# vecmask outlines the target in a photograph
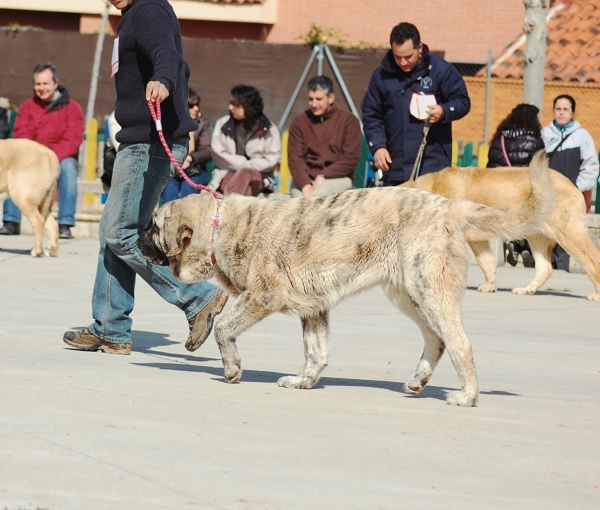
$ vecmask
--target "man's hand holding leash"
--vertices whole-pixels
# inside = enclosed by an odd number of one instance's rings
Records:
[[[435,123],[441,121],[444,117],[445,113],[443,108],[441,105],[437,104],[429,107],[428,108],[428,112],[429,118],[431,123]]]
[[[146,89],[146,101],[151,101],[155,103],[157,98],[161,102],[169,97],[169,91],[161,82],[157,81],[148,82]]]

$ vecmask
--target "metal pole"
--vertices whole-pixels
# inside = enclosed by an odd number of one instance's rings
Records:
[[[324,58],[323,49],[324,44],[318,44],[317,46],[319,49],[317,56],[317,64],[318,62],[317,69],[317,75],[322,77],[323,73],[323,62]]]
[[[490,49],[488,53],[488,59],[486,77],[486,96],[485,109],[484,132],[484,142],[487,144],[489,141],[489,125],[490,121],[491,99],[491,77],[492,69],[491,71],[492,61],[492,50]]]
[[[323,45],[326,54],[332,69],[337,80],[348,104],[353,114],[360,120],[360,116],[356,108],[342,76],[331,52],[327,45]]]
[[[94,110],[96,97],[100,63],[108,18],[109,16],[110,4],[105,1],[105,8],[102,17],[101,26],[96,45],[92,71],[91,81],[86,113],[86,125],[89,120],[94,117]]]
[[[537,106],[541,112],[543,104],[545,60],[546,52],[547,30],[546,16],[549,0],[523,0],[526,10],[526,12],[523,30],[526,36],[526,46],[524,58],[524,103]]]
[[[278,127],[279,131],[282,132],[288,117],[299,94],[302,86],[314,61],[316,56],[319,51],[319,44],[313,48],[313,51],[306,65],[289,102],[279,122]]]

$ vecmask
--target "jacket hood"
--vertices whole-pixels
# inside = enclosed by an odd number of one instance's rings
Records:
[[[56,110],[63,106],[66,106],[70,101],[70,96],[68,90],[63,86],[59,85],[57,89],[60,95],[55,99],[49,103],[46,102],[40,99],[36,96],[34,96],[34,101],[38,104],[43,106],[47,106],[48,110],[51,111]]]
[[[259,138],[265,136],[272,124],[270,120],[262,113],[259,118],[255,128],[250,138]],[[235,129],[236,121],[232,116],[222,125],[221,131],[227,136],[235,139]]]
[[[540,133],[535,133],[535,132],[531,130],[521,129],[506,129],[501,132],[502,135],[506,138],[516,138],[527,135],[540,136],[541,136]]]
[[[396,63],[391,48],[383,58],[381,64],[385,72],[397,74],[408,77],[415,73],[417,71],[430,65],[431,58],[430,56],[429,47],[425,44],[423,44],[423,56],[422,60],[412,72],[410,75],[404,72]]]
[[[566,130],[561,132],[561,131],[560,129],[556,127],[552,121],[550,123],[547,127],[549,129],[553,132],[559,136],[561,136],[561,133],[565,135],[570,133],[579,128],[581,128],[581,126],[578,121],[574,120],[572,126],[567,129]]]
[[[319,116],[315,116],[310,109],[306,110],[305,112],[311,123],[318,123],[322,121],[320,120],[327,120],[332,117],[337,110],[337,108],[334,103],[331,108],[326,114]]]

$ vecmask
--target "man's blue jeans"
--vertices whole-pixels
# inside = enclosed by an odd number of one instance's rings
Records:
[[[134,290],[137,273],[163,298],[183,310],[188,319],[192,318],[217,295],[218,287],[206,282],[189,285],[181,282],[174,277],[168,267],[153,265],[144,258],[137,245],[140,232],[148,226],[164,186],[173,176],[175,171],[160,142],[140,144],[121,144],[115,161],[111,187],[100,224],[100,249],[92,302],[93,323],[89,328],[93,334],[107,341],[118,343],[131,341],[131,312],[134,306]],[[169,144],[176,159],[181,162],[187,154],[187,138],[174,140]]]
[[[66,158],[60,162],[60,175],[58,183],[59,198],[58,225],[75,226],[75,215],[77,195],[78,164],[76,158]],[[20,223],[21,217],[21,213],[12,200],[6,198],[3,208],[3,222],[9,222]]]
[[[198,190],[189,185],[186,181],[179,178],[172,178],[166,185],[162,193],[163,203],[164,203],[188,196],[189,195],[198,193]],[[196,184],[207,185],[210,179],[207,172],[204,171],[189,178]]]

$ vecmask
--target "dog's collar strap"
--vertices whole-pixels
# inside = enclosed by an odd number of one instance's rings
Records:
[[[214,232],[218,227],[220,223],[221,219],[220,208],[222,200],[217,200],[217,207],[215,212],[213,216],[213,228],[211,238],[212,249],[211,252],[211,261],[213,265],[216,265],[216,256],[214,250]]]

